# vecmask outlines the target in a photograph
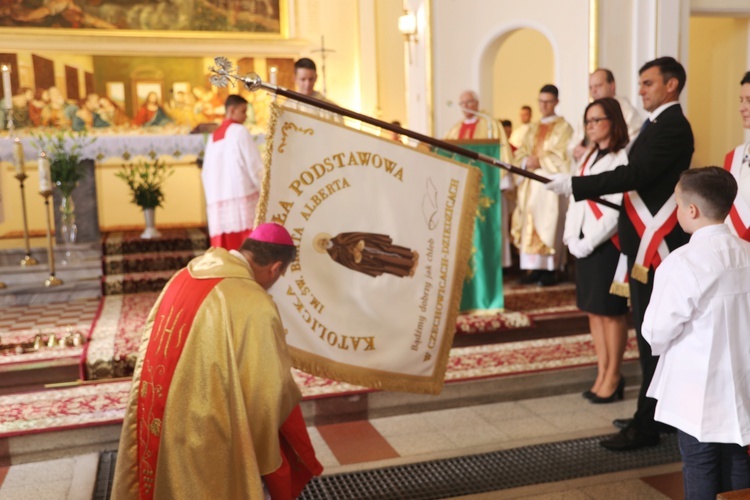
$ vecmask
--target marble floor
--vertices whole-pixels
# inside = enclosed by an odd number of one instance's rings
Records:
[[[331,474],[459,456],[598,435],[614,432],[611,419],[631,415],[635,407],[636,387],[629,387],[624,401],[605,405],[593,405],[585,401],[576,393],[490,404],[315,426],[308,428],[319,458],[326,468],[325,473]],[[681,465],[676,463],[651,468],[626,471],[554,483],[549,483],[464,497],[481,499],[514,498],[575,500],[580,499],[682,499]],[[33,498],[43,500],[70,499],[91,499],[99,455],[95,453],[10,466],[0,462],[0,500]]]

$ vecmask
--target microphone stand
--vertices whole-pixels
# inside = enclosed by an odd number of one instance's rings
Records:
[[[243,86],[249,91],[263,90],[316,107],[370,124],[375,126],[460,155],[503,169],[520,176],[532,179],[545,184],[551,182],[549,178],[524,170],[486,155],[469,150],[429,136],[367,116],[337,105],[304,95],[264,81],[255,73],[250,73],[244,76],[240,76],[235,73],[231,62],[223,57],[215,57],[216,67],[212,66],[208,69],[213,74],[210,78],[210,82],[217,87],[226,87],[232,79],[242,82]],[[618,210],[620,206],[605,200],[597,198],[590,199],[599,204]]]

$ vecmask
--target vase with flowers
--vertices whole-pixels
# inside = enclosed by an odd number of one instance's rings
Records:
[[[65,256],[62,263],[67,264],[72,262],[72,247],[77,241],[78,228],[76,224],[75,207],[73,199],[73,192],[85,174],[85,168],[82,162],[85,158],[84,150],[94,142],[95,138],[89,137],[86,130],[80,131],[61,130],[51,133],[45,133],[34,135],[34,145],[41,151],[45,152],[50,162],[51,180],[60,193],[61,236],[65,249]]]
[[[145,229],[140,238],[148,239],[158,237],[162,234],[155,228],[155,209],[162,206],[164,199],[163,185],[166,179],[174,173],[174,169],[168,166],[158,158],[152,161],[141,161],[136,165],[122,166],[115,175],[126,182],[131,191],[132,201],[143,210],[145,222]]]

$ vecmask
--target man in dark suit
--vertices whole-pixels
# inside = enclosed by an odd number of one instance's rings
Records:
[[[686,80],[686,74],[682,65],[672,57],[661,57],[645,64],[639,71],[640,94],[645,108],[649,116],[629,153],[629,164],[597,175],[571,178],[568,174],[557,174],[546,187],[559,195],[573,195],[575,200],[588,199],[606,194],[634,192],[633,198],[639,197],[649,212],[648,216],[655,216],[664,206],[667,213],[672,202],[671,197],[681,172],[689,168],[694,148],[694,140],[690,125],[683,113],[678,100]],[[659,358],[652,355],[650,346],[641,335],[641,326],[651,295],[657,262],[646,265],[643,274],[647,271],[647,283],[642,283],[631,276],[628,282],[643,377],[638,400],[637,410],[632,420],[624,419],[615,420],[614,424],[622,429],[619,433],[600,442],[603,447],[616,451],[636,449],[659,444],[659,425],[654,421],[655,399],[645,397]],[[637,218],[631,208],[629,216],[624,203],[620,211],[618,229],[622,252],[627,256],[629,270],[634,268],[641,239],[631,218]],[[670,251],[686,243],[689,238],[676,223],[663,239]]]

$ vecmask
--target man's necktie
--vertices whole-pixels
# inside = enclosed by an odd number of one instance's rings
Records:
[[[651,119],[646,119],[643,123],[641,128],[640,130],[640,134],[642,134],[647,127],[652,123],[650,120]]]

